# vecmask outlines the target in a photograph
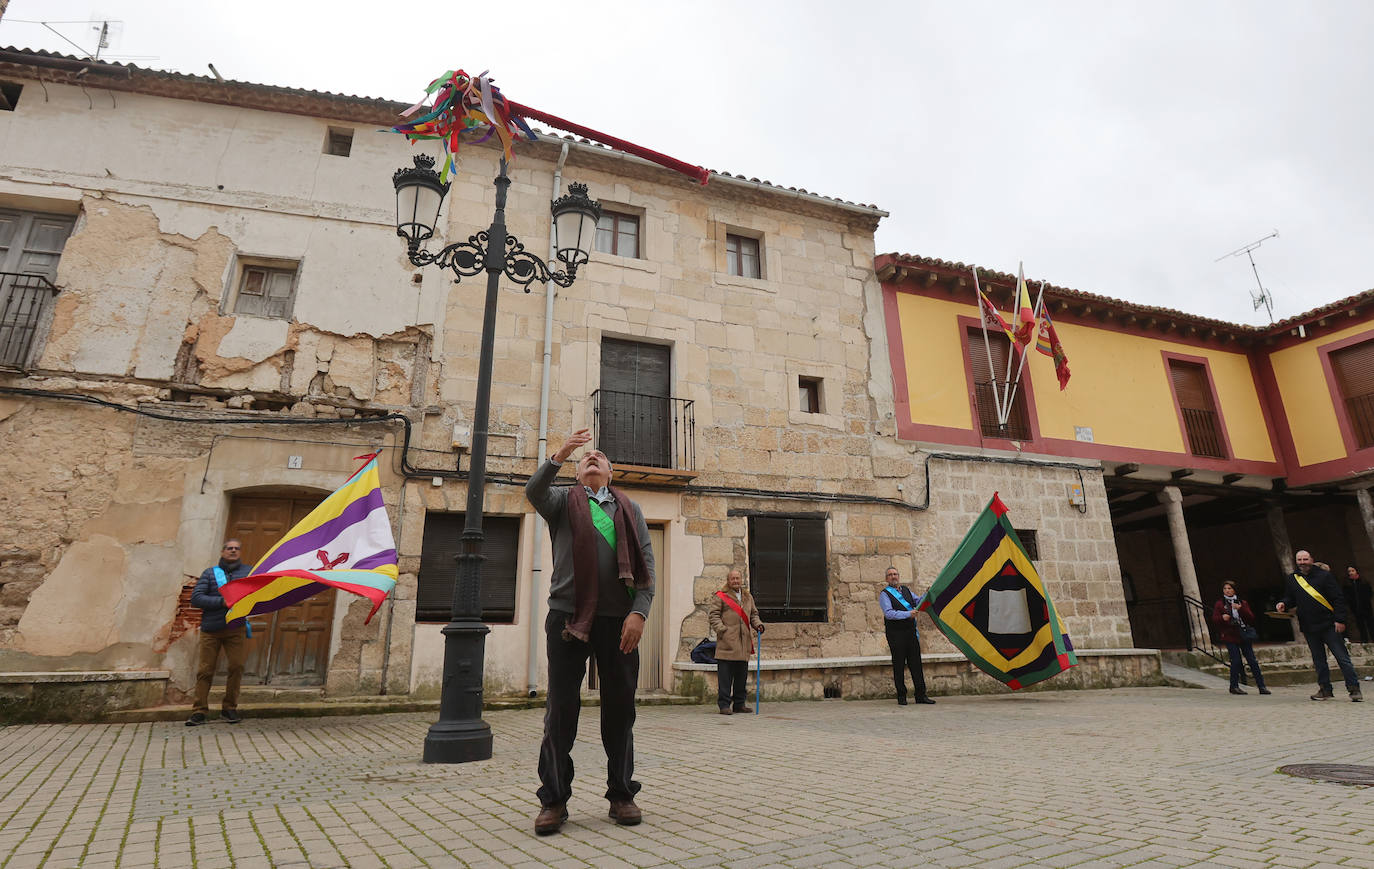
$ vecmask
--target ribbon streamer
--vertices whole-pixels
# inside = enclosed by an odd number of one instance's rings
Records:
[[[509,100],[497,88],[485,71],[474,78],[461,69],[448,71],[426,86],[426,97],[402,112],[401,118],[409,118],[425,109],[426,99],[432,98],[428,112],[415,119],[394,125],[391,130],[406,136],[410,141],[439,140],[446,154],[440,180],[447,182],[463,140],[476,144],[487,141],[494,135],[500,140],[505,161],[513,163],[513,144],[520,139],[534,142],[538,138],[525,119],[534,119],[555,128],[641,158],[689,177],[703,185],[708,182],[710,171],[700,166],[693,166],[660,153]]]

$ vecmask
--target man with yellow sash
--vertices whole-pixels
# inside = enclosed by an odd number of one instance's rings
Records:
[[[1328,648],[1337,661],[1352,702],[1360,702],[1362,698],[1359,680],[1343,641],[1346,616],[1346,603],[1339,585],[1328,571],[1316,565],[1308,551],[1298,551],[1295,555],[1296,571],[1285,578],[1285,596],[1275,606],[1280,613],[1296,608],[1299,625],[1307,640],[1320,690],[1310,698],[1316,701],[1332,699],[1333,693],[1326,653]]]

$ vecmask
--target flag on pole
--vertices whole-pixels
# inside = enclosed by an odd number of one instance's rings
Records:
[[[1071,375],[1066,354],[1047,310],[1042,310],[1040,323],[1038,331],[1037,351],[1053,358],[1056,373],[1060,386],[1061,391],[1065,389]]]
[[[364,623],[368,622],[396,585],[398,574],[397,551],[381,493],[376,453],[357,458],[367,460],[364,466],[286,534],[257,562],[248,576],[228,582],[220,590],[229,608],[226,621],[272,612],[297,603],[332,587],[365,597],[373,603]]]
[[[1013,334],[1010,326],[983,291],[978,290],[980,310],[984,326],[988,329],[997,330],[1005,334],[1009,341],[1013,339]]]
[[[1036,320],[1035,313],[1024,277],[1023,266],[1019,266],[1017,286],[1018,300],[1018,312],[1017,317],[1019,322],[1014,335],[1014,340],[1021,347],[1024,354],[1034,338],[1036,330]]]
[[[1077,664],[1076,656],[1038,574],[1007,517],[1007,509],[995,492],[991,501],[967,533],[955,553],[928,590],[919,608],[927,612],[941,631],[979,668],[1015,690],[1047,679]]]

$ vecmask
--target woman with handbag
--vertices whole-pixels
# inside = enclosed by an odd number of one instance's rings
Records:
[[[715,655],[718,671],[718,704],[720,715],[746,711],[745,703],[749,660],[754,654],[754,633],[763,631],[764,627],[752,597],[743,587],[742,571],[736,567],[729,571],[724,587],[711,597],[708,613],[710,627],[717,637]]]
[[[1265,685],[1264,679],[1253,649],[1253,644],[1258,638],[1258,633],[1254,625],[1254,615],[1248,603],[1238,597],[1234,583],[1228,581],[1222,585],[1222,598],[1215,603],[1211,619],[1218,627],[1218,639],[1227,646],[1230,658],[1230,694],[1248,693],[1238,686],[1243,673],[1242,652],[1249,665],[1260,695],[1272,694]]]

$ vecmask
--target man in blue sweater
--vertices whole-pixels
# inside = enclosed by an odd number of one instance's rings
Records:
[[[193,710],[185,726],[199,726],[207,722],[209,692],[217,666],[220,649],[224,650],[228,667],[226,688],[220,717],[233,725],[241,721],[237,707],[246,654],[246,619],[240,619],[231,624],[225,623],[228,607],[219,590],[225,582],[247,576],[252,568],[241,560],[242,543],[237,539],[231,538],[225,541],[219,561],[201,574],[192,592],[191,603],[202,611],[198,649],[198,666]]]

